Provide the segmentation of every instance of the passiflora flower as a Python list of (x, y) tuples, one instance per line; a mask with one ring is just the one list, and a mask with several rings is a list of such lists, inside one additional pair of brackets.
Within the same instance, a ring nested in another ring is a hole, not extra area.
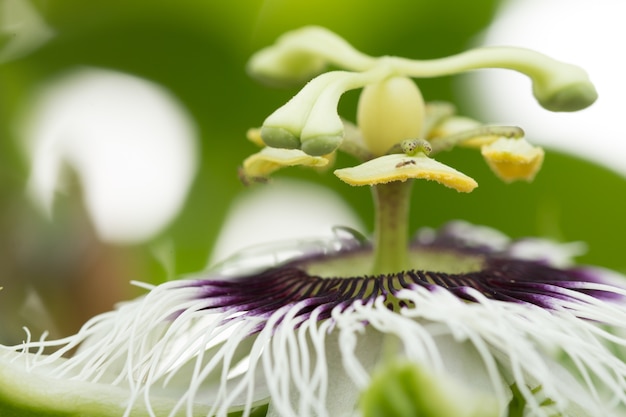
[[(146, 295), (90, 320), (76, 335), (60, 340), (27, 340), (20, 346), (0, 347), (0, 410), (11, 415), (32, 414), (110, 416), (190, 416), (265, 415), (272, 416), (593, 417), (626, 415), (626, 278), (598, 267), (575, 266), (572, 259), (580, 247), (533, 239), (512, 240), (492, 229), (455, 221), (438, 230), (422, 229), (412, 238), (407, 231), (411, 187), (415, 179), (432, 180), (460, 192), (471, 192), (479, 183), (433, 157), (458, 146), (479, 148), (490, 167), (503, 181), (532, 180), (543, 163), (544, 151), (527, 143), (520, 127), (487, 126), (456, 114), (451, 104), (425, 103), (412, 78), (441, 75), (488, 66), (521, 70), (532, 78), (535, 97), (547, 109), (570, 111), (588, 106), (595, 100), (595, 90), (583, 70), (526, 50), (499, 48), (482, 49), (435, 61), (417, 61), (393, 57), (372, 58), (359, 52), (327, 30), (313, 27), (290, 33), (252, 58), (248, 70), (263, 80), (291, 82), (319, 74), (327, 63), (345, 69), (316, 76), (290, 101), (267, 118), (260, 129), (249, 130), (248, 137), (264, 149), (245, 160), (239, 174), (246, 183), (264, 181), (280, 167), (300, 165), (322, 168), (333, 163), (336, 151), (349, 153), (359, 161), (356, 166), (336, 169), (334, 174), (349, 185), (372, 187), (376, 215), (373, 239), (340, 227), (333, 239), (289, 242), (244, 251), (207, 272), (156, 286), (143, 285)], [(363, 87), (356, 125), (339, 117), (336, 107), (343, 91)]]
[[(240, 409), (247, 416), (260, 405), (269, 403), (269, 415), (374, 415), (357, 406), (381, 395), (382, 388), (368, 388), (392, 361), (403, 360), (423, 383), (393, 379), (401, 399), (404, 389), (421, 393), (415, 410), (432, 409), (435, 416), (513, 416), (512, 403), (523, 401), (526, 415), (549, 416), (557, 415), (610, 416), (624, 410), (626, 366), (618, 352), (624, 353), (626, 313), (622, 277), (603, 269), (567, 265), (573, 248), (538, 240), (511, 240), (493, 230), (456, 221), (437, 231), (422, 229), (410, 245), (410, 269), (389, 274), (367, 275), (373, 259), (370, 245), (344, 233), (329, 241), (307, 241), (269, 246), (240, 254), (209, 273), (149, 288), (145, 297), (120, 305), (117, 310), (92, 319), (77, 335), (58, 341), (28, 341), (23, 347), (2, 348), (2, 396), (52, 409), (62, 416), (65, 410), (91, 415), (223, 415)], [(55, 347), (55, 354), (43, 355), (44, 349)], [(62, 358), (77, 348), (71, 358)]]

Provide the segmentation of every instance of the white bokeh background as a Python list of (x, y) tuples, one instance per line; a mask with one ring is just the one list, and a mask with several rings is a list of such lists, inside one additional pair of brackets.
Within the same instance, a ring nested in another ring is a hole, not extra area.
[(196, 171), (198, 156), (195, 124), (185, 110), (170, 93), (160, 86), (141, 78), (109, 70), (90, 68), (71, 72), (50, 81), (34, 94), (18, 129), (31, 164), (31, 170), (27, 191), (36, 203), (47, 215), (52, 216), (56, 192), (63, 192), (68, 166), (76, 173), (80, 182), (85, 206), (93, 226), (101, 239), (113, 243), (132, 244), (151, 239), (172, 221), (182, 206)]

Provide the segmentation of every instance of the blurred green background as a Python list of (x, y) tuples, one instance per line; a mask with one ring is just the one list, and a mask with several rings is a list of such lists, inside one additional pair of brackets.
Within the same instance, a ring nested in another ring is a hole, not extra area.
[[(24, 56), (0, 64), (0, 282), (0, 343), (16, 343), (23, 339), (22, 325), (28, 325), (35, 335), (47, 327), (55, 337), (73, 332), (90, 316), (110, 308), (115, 302), (142, 293), (128, 284), (132, 279), (155, 283), (204, 268), (230, 204), (236, 196), (246, 192), (237, 176), (237, 166), (256, 148), (244, 139), (247, 128), (261, 125), (264, 118), (293, 95), (297, 89), (274, 89), (258, 84), (244, 73), (246, 61), (253, 52), (273, 42), (283, 32), (309, 24), (323, 25), (338, 33), (359, 49), (371, 55), (391, 54), (416, 58), (433, 58), (460, 52), (489, 24), (499, 3), (495, 0), (391, 0), (376, 2), (323, 0), (317, 1), (232, 1), (192, 0), (172, 1), (144, 0), (122, 1), (43, 0), (30, 2), (55, 34), (48, 42)], [(190, 113), (199, 130), (200, 167), (182, 211), (173, 223), (151, 241), (135, 245), (114, 245), (101, 242), (88, 222), (82, 202), (78, 178), (75, 189), (56, 198), (53, 220), (41, 216), (23, 193), (30, 167), (20, 147), (13, 127), (34, 88), (65, 71), (84, 66), (117, 70), (153, 81), (171, 92)], [(626, 184), (623, 178), (600, 167), (565, 155), (548, 153), (544, 167), (533, 184), (502, 185), (490, 172), (476, 152), (459, 152), (439, 159), (474, 177), (481, 186), (468, 196), (428, 183), (416, 184), (411, 228), (434, 226), (458, 218), (495, 227), (514, 237), (532, 235), (587, 242), (591, 250), (579, 260), (626, 271), (626, 258), (622, 254), (622, 239), (626, 236), (624, 195)], [(331, 176), (293, 168), (278, 175), (314, 180), (340, 191), (367, 225), (371, 224), (372, 210), (369, 189), (348, 188)], [(477, 113), (465, 105), (451, 77), (419, 81), (426, 100), (456, 101), (462, 112)], [(156, 243), (169, 241), (172, 272), (153, 254)], [(353, 118), (357, 93), (348, 93), (341, 102), (344, 117)], [(6, 47), (14, 37), (6, 24), (0, 36), (0, 48)]]

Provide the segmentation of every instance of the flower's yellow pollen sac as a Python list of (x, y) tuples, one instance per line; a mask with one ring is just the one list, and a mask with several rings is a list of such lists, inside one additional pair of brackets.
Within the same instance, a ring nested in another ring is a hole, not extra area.
[(317, 171), (321, 173), (326, 172), (334, 165), (337, 158), (337, 153), (335, 152), (331, 152), (331, 153), (324, 155), (320, 157), (324, 159), (326, 159), (326, 164), (316, 165), (312, 167)]
[(251, 128), (246, 132), (246, 136), (249, 141), (260, 147), (265, 147), (266, 145), (263, 140), (261, 136), (261, 129), (259, 128)]
[(491, 169), (499, 178), (506, 182), (510, 182), (518, 180), (532, 181), (542, 165), (544, 157), (544, 152), (542, 148), (533, 146), (523, 139), (512, 139), (502, 138), (492, 143), (484, 146), (481, 151), (483, 156)]
[(334, 170), (335, 175), (345, 182), (354, 186), (383, 184), (395, 181), (405, 181), (412, 178), (431, 180), (461, 192), (471, 192), (477, 185), (476, 180), (421, 153), (415, 156), (409, 156), (402, 154), (396, 154), (386, 155), (366, 162), (355, 167)]
[(500, 136), (490, 135), (484, 135), (480, 136), (477, 136), (467, 140), (459, 143), (458, 145), (466, 148), (477, 149), (481, 149), (490, 144), (500, 139)]
[(243, 170), (245, 175), (250, 178), (263, 178), (268, 176), (275, 171), (284, 167), (301, 165), (315, 167), (321, 167), (326, 166), (330, 161), (324, 157), (316, 157), (308, 155), (300, 150), (290, 149), (283, 149), (267, 147), (249, 157), (243, 163)]
[[(435, 143), (440, 138), (450, 137), (454, 135), (462, 135), (467, 132), (478, 131), (485, 126), (481, 123), (468, 117), (460, 116), (454, 116), (446, 119), (432, 129), (428, 135), (428, 139)], [(466, 140), (460, 141), (458, 145), (468, 148), (479, 149), (483, 146), (493, 142), (500, 138), (502, 135), (484, 134), (479, 134), (481, 135), (471, 137)]]
[(468, 148), (479, 149), (496, 141), (502, 138), (513, 138), (520, 139), (524, 137), (524, 130), (516, 126), (508, 126), (486, 125), (480, 123), (470, 118), (459, 116), (453, 116), (447, 118), (435, 126), (432, 130), (428, 132), (427, 139), (437, 147), (450, 149), (457, 145)]
[(441, 122), (434, 126), (428, 133), (427, 139), (430, 139), (449, 136), (463, 132), (481, 127), (483, 124), (471, 118), (463, 116), (452, 116), (446, 118)]

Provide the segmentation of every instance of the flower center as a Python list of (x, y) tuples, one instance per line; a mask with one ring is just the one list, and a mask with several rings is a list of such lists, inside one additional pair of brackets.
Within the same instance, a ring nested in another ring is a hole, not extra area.
[[(466, 253), (451, 249), (447, 250), (439, 248), (415, 247), (410, 250), (408, 263), (409, 269), (419, 271), (429, 271), (450, 274), (463, 274), (480, 271), (485, 267), (484, 256), (480, 254)], [(373, 259), (369, 250), (362, 250), (333, 257), (319, 258), (304, 262), (302, 267), (309, 275), (324, 278), (349, 278), (369, 275), (372, 267)]]

